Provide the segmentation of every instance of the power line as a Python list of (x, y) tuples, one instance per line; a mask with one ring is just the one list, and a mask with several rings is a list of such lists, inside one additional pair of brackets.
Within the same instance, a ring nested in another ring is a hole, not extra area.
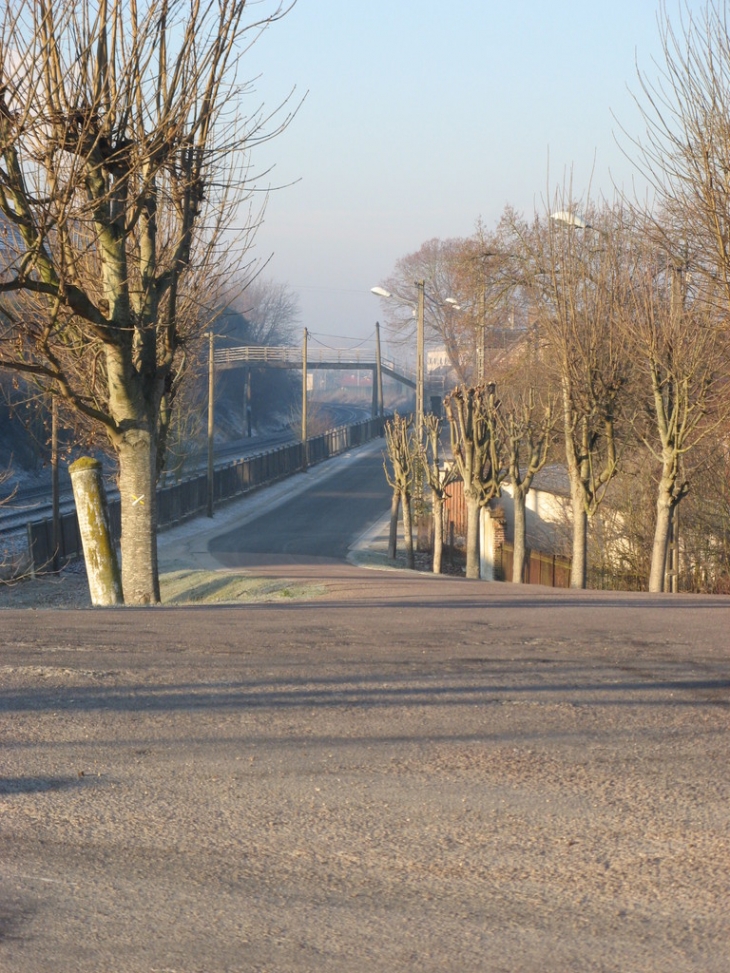
[[(332, 350), (336, 350), (335, 346), (320, 340), (317, 336), (318, 334), (322, 337), (331, 338), (347, 342), (353, 340), (347, 336), (325, 333), (316, 333), (308, 330), (308, 335), (319, 345)], [(361, 347), (367, 343), (373, 341), (375, 336), (374, 330), (370, 335), (359, 342), (355, 344), (348, 344), (347, 349), (356, 349)]]

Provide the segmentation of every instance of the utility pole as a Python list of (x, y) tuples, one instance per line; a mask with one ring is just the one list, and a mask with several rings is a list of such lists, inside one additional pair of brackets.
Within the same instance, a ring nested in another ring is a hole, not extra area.
[(251, 438), (252, 434), (251, 392), (251, 366), (246, 366), (244, 373), (243, 415), (244, 421), (244, 434), (247, 438)]
[[(477, 352), (478, 374), (478, 383), (482, 385), (486, 376), (486, 281), (483, 275), (480, 298), (479, 345)], [(484, 270), (482, 267), (482, 272), (484, 276)]]
[(214, 356), (214, 333), (211, 329), (207, 334), (209, 341), (208, 398), (207, 458), (207, 516), (212, 518), (214, 509), (214, 401), (215, 379)]
[(382, 418), (384, 411), (381, 352), (380, 329), (379, 322), (376, 322), (376, 375), (377, 385), (378, 407), (378, 415)]
[(308, 428), (307, 405), (307, 384), (308, 374), (307, 369), (308, 365), (307, 350), (308, 331), (305, 326), (303, 333), (302, 356), (302, 418), (301, 425), (302, 457), (303, 469), (306, 471), (308, 467), (308, 451), (307, 436)]
[(425, 280), (415, 281), (418, 292), (417, 315), (417, 338), (416, 361), (416, 435), (418, 444), (422, 444), (423, 432), (424, 400), (424, 389), (425, 381), (424, 366), (425, 338), (424, 334), (425, 302)]
[(51, 475), (52, 497), (52, 543), (53, 551), (52, 568), (54, 572), (59, 570), (60, 530), (59, 468), (58, 463), (58, 419), (57, 396), (53, 393), (52, 400), (51, 429)]

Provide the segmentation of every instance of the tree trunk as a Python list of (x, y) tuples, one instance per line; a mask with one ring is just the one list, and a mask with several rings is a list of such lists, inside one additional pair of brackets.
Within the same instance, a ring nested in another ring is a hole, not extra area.
[(410, 569), (415, 569), (415, 564), (413, 538), (412, 511), (410, 495), (406, 493), (402, 498), (402, 510), (404, 534), (404, 541), (406, 557), (406, 566)]
[(121, 543), (122, 565), (122, 585), (126, 605), (142, 605), (158, 603), (160, 599), (157, 556), (156, 475), (156, 437), (151, 431), (140, 424), (124, 433), (118, 443), (119, 477), (122, 529)]
[(586, 587), (587, 573), (587, 533), (588, 521), (585, 503), (585, 484), (587, 477), (588, 434), (587, 421), (584, 417), (580, 425), (580, 442), (576, 443), (576, 430), (574, 426), (570, 383), (564, 374), (562, 382), (563, 420), (565, 440), (566, 463), (570, 482), (572, 515), (572, 554), (570, 587), (582, 589)]
[(433, 507), (433, 527), (434, 531), (432, 572), (440, 575), (442, 567), (443, 545), (443, 519), (444, 507), (443, 498), (434, 494), (432, 499)]
[(583, 497), (583, 491), (580, 484), (571, 484), (572, 515), (573, 525), (572, 558), (570, 584), (570, 588), (585, 589), (587, 581), (587, 534), (588, 520)]
[(525, 494), (519, 487), (515, 486), (514, 491), (514, 526), (512, 582), (518, 584), (523, 582), (524, 567), (526, 552), (526, 535)]
[(656, 506), (657, 511), (649, 579), (649, 591), (653, 593), (661, 593), (664, 589), (667, 551), (668, 547), (672, 515), (672, 505), (671, 494), (662, 478), (659, 489)]
[(395, 561), (397, 553), (397, 542), (398, 520), (400, 501), (400, 494), (398, 490), (394, 489), (391, 502), (390, 522), (388, 548), (388, 559)]
[(479, 529), (480, 509), (478, 499), (466, 497), (467, 511), (467, 550), (466, 577), (472, 579), (479, 579), (480, 575), (479, 550)]

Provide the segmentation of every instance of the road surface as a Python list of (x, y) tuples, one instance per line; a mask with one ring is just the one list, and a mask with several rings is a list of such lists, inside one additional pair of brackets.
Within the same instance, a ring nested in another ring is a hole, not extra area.
[(240, 567), (271, 560), (260, 555), (272, 555), (277, 563), (298, 559), (326, 558), (344, 560), (352, 542), (377, 520), (388, 512), (391, 492), (384, 475), (382, 451), (372, 447), (354, 453), (352, 462), (339, 466), (337, 475), (315, 483), (312, 488), (239, 528), (214, 538), (209, 545), (210, 552), (222, 564), (228, 567)]
[[(236, 553), (237, 544), (216, 542), (217, 557), (266, 557), (268, 573), (311, 572), (324, 592), (312, 600), (279, 605), (101, 610), (0, 612), (0, 970), (7, 973), (614, 973), (727, 973), (730, 936), (730, 599), (564, 591), (359, 569), (316, 554)], [(348, 489), (370, 491), (364, 473)]]

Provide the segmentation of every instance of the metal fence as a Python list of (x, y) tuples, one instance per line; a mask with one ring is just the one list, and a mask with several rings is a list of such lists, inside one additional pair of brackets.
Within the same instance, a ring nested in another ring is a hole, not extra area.
[[(294, 443), (260, 453), (215, 469), (213, 487), (214, 503), (235, 498), (304, 470), (304, 443)], [(76, 512), (60, 516), (59, 552), (53, 550), (53, 522), (50, 518), (27, 524), (28, 550), (32, 571), (38, 573), (49, 569), (57, 552), (57, 558), (61, 563), (82, 554), (82, 547)], [(207, 473), (202, 473), (174, 484), (157, 488), (158, 530), (171, 527), (205, 512), (207, 507)], [(383, 435), (383, 418), (376, 418), (330, 430), (307, 441), (307, 465), (314, 465)], [(121, 536), (121, 502), (117, 499), (108, 501), (112, 534), (117, 542)]]

